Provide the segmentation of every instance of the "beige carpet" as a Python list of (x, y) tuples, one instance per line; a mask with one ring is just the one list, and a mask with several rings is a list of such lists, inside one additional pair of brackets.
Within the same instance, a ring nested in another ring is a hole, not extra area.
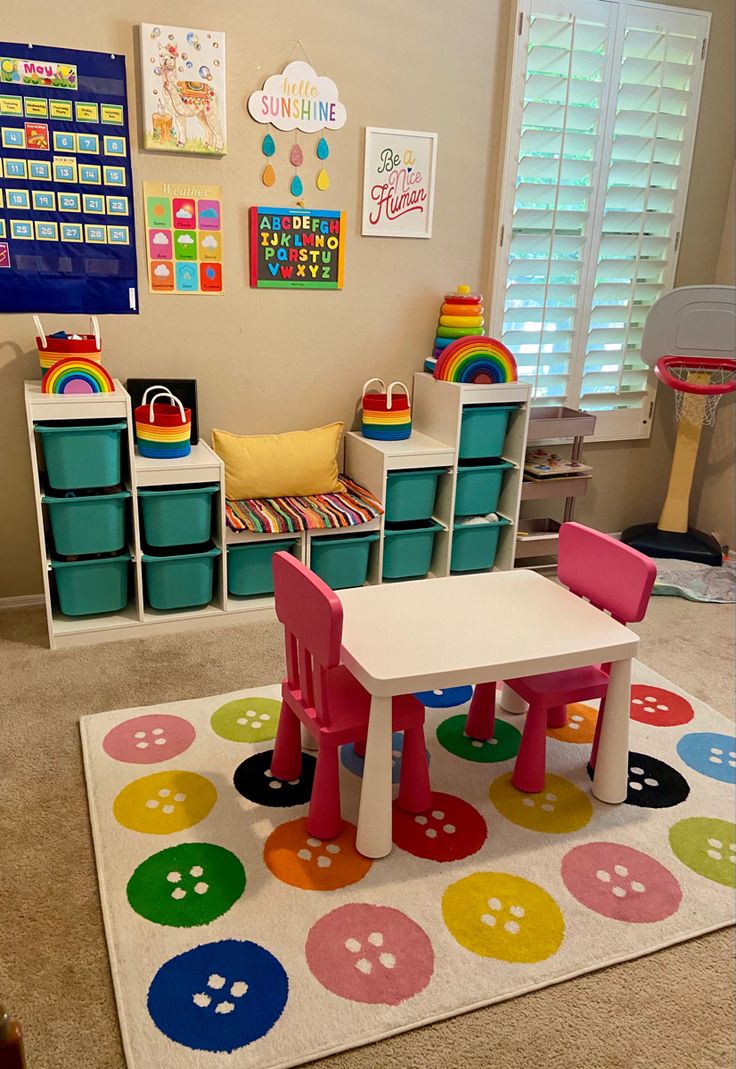
[[(3, 854), (0, 883), (0, 997), (24, 1023), (30, 1069), (119, 1069), (124, 1066), (99, 907), (76, 722), (85, 713), (204, 695), (266, 684), (279, 676), (282, 663), (277, 625), (223, 629), (51, 654), (44, 647), (42, 612), (35, 610), (0, 614), (0, 728), (0, 832)], [(315, 1064), (336, 1069), (363, 1069), (393, 1065), (408, 1069), (504, 1067), (587, 1068), (723, 1069), (734, 1065), (732, 935), (728, 930), (583, 978)], [(702, 605), (671, 598), (654, 599), (642, 632), (641, 660), (724, 713), (733, 716), (733, 611), (731, 607)]]

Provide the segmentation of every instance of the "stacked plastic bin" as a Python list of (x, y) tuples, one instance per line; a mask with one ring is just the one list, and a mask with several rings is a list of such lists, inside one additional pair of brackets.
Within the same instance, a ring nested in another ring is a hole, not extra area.
[(42, 500), (47, 521), (47, 546), (60, 611), (63, 615), (76, 617), (119, 612), (128, 604), (131, 556), (126, 547), (129, 536), (129, 491), (123, 487), (123, 436), (127, 426), (124, 422), (106, 421), (80, 423), (60, 421), (52, 423), (35, 423), (35, 429), (45, 464), (45, 490)]
[(436, 535), (442, 526), (433, 517), (439, 481), (446, 468), (420, 468), (412, 470), (396, 470), (387, 472), (385, 524), (384, 535), (382, 578), (388, 581), (426, 577), (430, 570)]
[(462, 413), (455, 500), (450, 571), (456, 573), (490, 570), (494, 565), (501, 528), (510, 522), (496, 513), (506, 471), (514, 465), (503, 459), (504, 444), (511, 416), (517, 405), (480, 405), (464, 406)]
[(158, 611), (178, 611), (203, 607), (213, 600), (215, 566), (221, 552), (212, 542), (214, 522), (213, 505), (219, 490), (217, 485), (200, 484), (191, 486), (153, 487), (137, 490), (143, 547), (142, 562), (146, 606)]

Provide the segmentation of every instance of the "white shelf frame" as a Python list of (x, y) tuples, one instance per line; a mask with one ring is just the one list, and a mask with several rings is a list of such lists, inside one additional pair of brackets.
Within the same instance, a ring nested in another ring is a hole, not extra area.
[[(504, 444), (503, 457), (513, 465), (505, 474), (498, 506), (496, 512), (511, 521), (499, 532), (499, 544), (493, 570), (506, 570), (513, 567), (515, 554), (515, 533), (518, 523), (522, 475), (528, 425), (530, 385), (520, 383), (489, 385), (460, 384), (436, 380), (425, 372), (414, 374), (412, 410), (413, 427), (411, 437), (403, 441), (377, 441), (365, 438), (358, 432), (349, 432), (346, 437), (345, 460), (346, 474), (373, 493), (386, 506), (388, 472), (429, 468), (447, 469), (440, 475), (433, 517), (443, 528), (436, 533), (428, 578), (450, 575), (459, 448), (463, 408), (474, 405), (518, 405), (511, 414)], [(378, 549), (371, 552), (368, 580), (372, 583), (382, 583), (385, 519), (381, 516)]]

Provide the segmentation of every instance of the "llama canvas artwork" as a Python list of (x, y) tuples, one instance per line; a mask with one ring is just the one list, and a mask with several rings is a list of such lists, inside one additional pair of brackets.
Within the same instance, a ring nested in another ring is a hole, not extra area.
[(226, 154), (225, 43), (225, 35), (219, 32), (153, 24), (141, 24), (141, 59), (144, 129), (144, 147), (148, 149), (217, 155)]

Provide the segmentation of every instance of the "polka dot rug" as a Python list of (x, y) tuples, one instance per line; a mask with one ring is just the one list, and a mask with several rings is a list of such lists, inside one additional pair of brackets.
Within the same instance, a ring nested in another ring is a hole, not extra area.
[[(306, 753), (300, 778), (281, 784), (270, 776), (270, 757), (279, 714), (278, 687), (85, 717), (81, 731), (101, 898), (124, 1046), (130, 1069), (271, 1068), (292, 1066), (620, 962), (734, 923), (736, 746), (732, 725), (712, 710), (637, 663), (632, 691), (628, 797), (619, 807), (594, 800), (586, 767), (597, 713), (594, 705), (570, 706), (567, 726), (548, 731), (548, 773), (542, 794), (524, 796), (509, 783), (523, 719), (500, 713), (493, 742), (478, 744), (463, 735), (468, 690), (423, 695), (433, 799), (428, 812), (414, 816), (394, 808), (394, 848), (389, 857), (372, 862), (355, 851), (355, 829), (363, 760), (349, 745), (340, 753), (344, 831), (331, 842), (309, 837), (305, 818), (316, 762)], [(401, 766), (401, 736), (394, 736), (394, 780)]]

